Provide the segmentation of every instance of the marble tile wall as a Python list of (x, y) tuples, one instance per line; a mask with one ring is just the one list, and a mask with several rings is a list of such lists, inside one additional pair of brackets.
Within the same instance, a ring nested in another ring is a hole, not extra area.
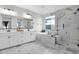
[[(79, 11), (77, 11), (77, 9), (79, 6), (71, 6), (71, 7), (57, 11), (56, 13), (55, 11), (56, 19), (56, 30), (59, 30), (57, 31), (60, 37), (62, 38), (60, 39), (62, 43), (62, 41), (66, 41), (66, 42), (62, 44), (65, 44), (67, 42), (68, 44), (68, 41), (70, 45), (70, 43), (74, 43), (77, 47), (77, 44), (79, 44)], [(73, 13), (77, 12), (76, 13), (76, 14)], [(63, 26), (64, 23), (64, 28)], [(58, 25), (58, 26), (57, 27), (57, 25)]]

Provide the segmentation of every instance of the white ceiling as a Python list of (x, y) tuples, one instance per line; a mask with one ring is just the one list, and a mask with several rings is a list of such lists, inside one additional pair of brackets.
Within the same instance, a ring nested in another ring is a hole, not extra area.
[(15, 5), (18, 7), (27, 9), (31, 11), (39, 14), (42, 15), (46, 14), (57, 11), (57, 10), (69, 7), (69, 5)]

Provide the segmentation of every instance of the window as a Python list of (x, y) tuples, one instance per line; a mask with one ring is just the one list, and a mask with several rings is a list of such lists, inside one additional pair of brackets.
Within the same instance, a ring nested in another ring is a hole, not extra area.
[(45, 24), (46, 30), (50, 30), (54, 27), (52, 26), (55, 26), (55, 16), (48, 16), (50, 17), (46, 17), (45, 20)]

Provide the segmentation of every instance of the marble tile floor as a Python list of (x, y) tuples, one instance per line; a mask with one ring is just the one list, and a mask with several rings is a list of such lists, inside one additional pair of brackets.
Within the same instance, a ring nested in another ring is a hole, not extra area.
[[(47, 48), (38, 43), (34, 41), (35, 42), (33, 42), (26, 44), (25, 44), (18, 46), (7, 49), (0, 51), (0, 54), (73, 54), (73, 52), (65, 50), (66, 49), (58, 49), (60, 50), (56, 49)], [(57, 45), (55, 46), (59, 48), (59, 46)]]

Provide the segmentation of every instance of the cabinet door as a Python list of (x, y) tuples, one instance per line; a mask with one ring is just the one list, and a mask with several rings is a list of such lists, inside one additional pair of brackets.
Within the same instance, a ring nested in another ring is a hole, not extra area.
[[(23, 36), (22, 33), (20, 37), (23, 39), (20, 40), (24, 43), (26, 43), (30, 41), (30, 33), (28, 32), (24, 32)], [(23, 37), (21, 37), (21, 36), (22, 36)]]
[(36, 40), (36, 34), (34, 32), (30, 32), (30, 41), (32, 41)]
[(17, 40), (18, 44), (20, 44), (25, 43), (23, 41), (24, 37), (24, 33), (22, 32), (18, 32), (17, 35), (18, 35)]
[(13, 46), (18, 44), (18, 41), (17, 36), (13, 35), (9, 36), (10, 38), (9, 37), (10, 45), (11, 46)]
[(8, 37), (6, 36), (0, 36), (0, 49), (6, 48), (9, 47), (9, 42), (10, 44)]

